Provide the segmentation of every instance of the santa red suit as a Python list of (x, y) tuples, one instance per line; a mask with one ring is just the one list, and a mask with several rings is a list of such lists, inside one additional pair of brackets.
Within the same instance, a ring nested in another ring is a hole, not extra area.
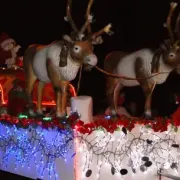
[(19, 52), (20, 46), (15, 44), (17, 43), (5, 33), (2, 33), (0, 37), (0, 66), (2, 66), (6, 64), (7, 66), (7, 67), (11, 68), (12, 67), (16, 64), (16, 60), (18, 59), (17, 54), (18, 50)]

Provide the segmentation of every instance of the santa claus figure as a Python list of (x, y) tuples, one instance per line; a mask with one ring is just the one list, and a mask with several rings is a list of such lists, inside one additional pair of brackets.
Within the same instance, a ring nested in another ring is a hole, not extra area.
[(17, 54), (17, 53), (21, 47), (18, 45), (16, 45), (16, 42), (5, 33), (2, 33), (0, 37), (0, 66), (2, 66), (6, 64), (8, 68), (16, 67), (16, 60), (18, 59)]

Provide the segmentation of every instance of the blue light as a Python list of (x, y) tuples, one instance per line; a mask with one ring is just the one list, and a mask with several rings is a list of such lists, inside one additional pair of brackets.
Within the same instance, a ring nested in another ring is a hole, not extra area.
[(106, 117), (105, 115), (105, 119), (109, 119), (107, 120), (111, 119), (111, 116), (107, 115)]
[[(42, 179), (45, 172), (49, 175), (49, 179), (55, 180), (58, 179), (58, 175), (56, 171), (55, 163), (56, 159), (61, 158), (66, 162), (68, 158), (67, 156), (70, 150), (73, 146), (73, 134), (71, 130), (60, 130), (62, 131), (53, 130), (50, 132), (40, 127), (34, 128), (30, 126), (28, 129), (18, 128), (14, 125), (10, 126), (0, 123), (0, 152), (4, 152), (0, 154), (0, 165), (6, 169), (11, 162), (8, 162), (9, 156), (13, 156), (15, 160), (14, 166), (14, 170), (17, 171), (19, 167), (22, 168), (28, 167), (28, 172), (30, 169), (30, 163), (32, 162), (35, 164), (37, 172)], [(71, 157), (73, 154), (68, 155)]]

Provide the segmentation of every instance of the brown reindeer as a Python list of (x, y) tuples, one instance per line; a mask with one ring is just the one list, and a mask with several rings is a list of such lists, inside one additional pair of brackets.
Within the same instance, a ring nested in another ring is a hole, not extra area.
[[(26, 87), (26, 92), (28, 96), (29, 100), (29, 115), (34, 116), (36, 115), (32, 109), (32, 93), (34, 86), (36, 80), (39, 80), (38, 91), (37, 114), (42, 115), (41, 105), (42, 99), (42, 94), (45, 83), (51, 82), (54, 88), (56, 105), (56, 115), (59, 117), (64, 117), (66, 114), (67, 88), (68, 88), (69, 82), (75, 78), (77, 74), (79, 69), (83, 64), (90, 69), (96, 65), (98, 60), (96, 56), (93, 52), (93, 44), (102, 44), (102, 39), (100, 35), (105, 32), (108, 33), (111, 27), (111, 24), (107, 25), (106, 27), (99, 31), (95, 33), (91, 32), (90, 24), (92, 20), (92, 16), (90, 15), (90, 11), (93, 1), (94, 0), (89, 0), (88, 6), (86, 14), (86, 21), (80, 30), (76, 26), (71, 16), (71, 10), (72, 0), (67, 0), (66, 15), (65, 20), (69, 22), (73, 30), (73, 33), (71, 33), (71, 37), (67, 35), (64, 36), (62, 40), (54, 42), (48, 45), (31, 45), (26, 51), (24, 57), (24, 68)], [(88, 30), (87, 36), (83, 33)]]
[[(151, 104), (152, 94), (156, 84), (161, 84), (165, 82), (170, 72), (175, 69), (180, 65), (180, 56), (179, 41), (175, 41), (171, 28), (171, 17), (174, 10), (177, 5), (176, 3), (171, 3), (171, 6), (169, 14), (167, 18), (166, 25), (170, 35), (170, 39), (157, 50), (153, 51), (149, 49), (142, 49), (138, 51), (131, 53), (127, 53), (119, 51), (111, 52), (106, 58), (104, 63), (104, 67), (105, 71), (109, 73), (114, 74), (114, 77), (110, 76), (106, 76), (106, 85), (107, 95), (112, 115), (116, 115), (117, 107), (117, 102), (118, 96), (121, 90), (125, 86), (129, 87), (136, 86), (141, 86), (145, 94), (146, 99), (145, 104), (144, 116), (148, 119), (152, 119), (151, 108)], [(176, 28), (179, 28), (179, 18), (177, 18), (177, 24)], [(115, 77), (122, 77), (120, 78), (113, 78)], [(178, 34), (180, 32), (177, 30)]]

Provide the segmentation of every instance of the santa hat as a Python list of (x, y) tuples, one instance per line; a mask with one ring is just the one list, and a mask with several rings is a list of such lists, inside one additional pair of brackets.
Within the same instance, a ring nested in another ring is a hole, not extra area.
[(11, 43), (15, 43), (14, 39), (10, 38), (6, 33), (2, 33), (0, 37), (0, 46), (4, 49), (7, 44)]

